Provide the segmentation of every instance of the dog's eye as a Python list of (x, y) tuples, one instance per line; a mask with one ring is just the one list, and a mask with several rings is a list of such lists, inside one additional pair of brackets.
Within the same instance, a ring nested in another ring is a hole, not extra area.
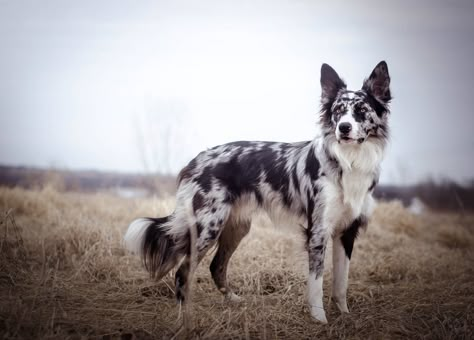
[(361, 113), (363, 113), (367, 112), (367, 109), (365, 107), (361, 107), (361, 109), (360, 107), (358, 111)]

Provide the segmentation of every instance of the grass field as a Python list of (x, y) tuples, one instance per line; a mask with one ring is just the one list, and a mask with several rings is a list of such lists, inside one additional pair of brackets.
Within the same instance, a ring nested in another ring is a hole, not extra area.
[(99, 338), (103, 339), (160, 338), (244, 339), (373, 338), (473, 339), (474, 335), (474, 216), (431, 212), (424, 215), (412, 215), (397, 202), (379, 204), (367, 231), (356, 243), (350, 275), (348, 301), (351, 313), (343, 316), (329, 302), (331, 274), (330, 253), (326, 259), (325, 300), (329, 324), (323, 325), (312, 321), (306, 303), (305, 269), (307, 265), (301, 236), (287, 230), (277, 231), (263, 219), (256, 221), (249, 236), (244, 240), (231, 261), (229, 271), (231, 286), (246, 300), (239, 304), (227, 304), (214, 286), (208, 270), (211, 255), (200, 265), (195, 277), (192, 311), (195, 328), (191, 333), (179, 332), (182, 321), (173, 293), (173, 273), (158, 282), (151, 282), (137, 257), (127, 254), (121, 246), (121, 239), (130, 221), (136, 217), (164, 215), (173, 210), (173, 199), (125, 199), (106, 194), (62, 193), (48, 187), (37, 191), (0, 188), (0, 337), (5, 338), (53, 338), (62, 339)]

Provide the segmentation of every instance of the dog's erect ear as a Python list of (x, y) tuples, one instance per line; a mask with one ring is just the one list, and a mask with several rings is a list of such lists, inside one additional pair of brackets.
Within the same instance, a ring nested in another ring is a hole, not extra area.
[(374, 69), (369, 77), (364, 81), (362, 89), (369, 93), (382, 103), (387, 103), (391, 100), (390, 83), (390, 78), (387, 65), (385, 61), (380, 61)]
[(321, 80), (320, 78), (322, 93), (321, 98), (322, 96), (323, 101), (329, 101), (334, 100), (339, 90), (346, 87), (346, 85), (342, 79), (341, 79), (333, 68), (327, 64), (324, 63), (321, 68)]

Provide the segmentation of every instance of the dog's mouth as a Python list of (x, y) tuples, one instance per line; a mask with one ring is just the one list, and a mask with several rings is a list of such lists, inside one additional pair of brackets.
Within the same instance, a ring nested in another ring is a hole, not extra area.
[(339, 140), (339, 143), (352, 144), (362, 144), (365, 140), (365, 138), (359, 138), (357, 139), (351, 138), (348, 136), (340, 136)]
[(348, 136), (340, 136), (339, 139), (339, 143), (351, 144), (355, 144), (356, 142), (356, 140), (352, 138), (351, 138)]

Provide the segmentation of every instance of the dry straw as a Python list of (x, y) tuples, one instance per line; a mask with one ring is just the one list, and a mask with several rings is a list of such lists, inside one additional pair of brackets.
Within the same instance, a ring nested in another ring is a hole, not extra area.
[(173, 209), (173, 201), (157, 199), (122, 199), (105, 193), (93, 194), (61, 193), (52, 188), (34, 191), (0, 188), (0, 335), (5, 338), (50, 338), (65, 339), (98, 338), (106, 339), (155, 338), (249, 339), (374, 338), (473, 339), (474, 322), (474, 217), (430, 212), (423, 215), (413, 215), (396, 202), (379, 204), (368, 230), (357, 241), (353, 256), (349, 287), (349, 315), (341, 315), (330, 302), (330, 254), (326, 260), (325, 290), (329, 324), (321, 325), (311, 320), (306, 304), (305, 270), (307, 266), (301, 235), (285, 230), (276, 230), (264, 219), (258, 219), (232, 259), (229, 268), (230, 283), (245, 300), (241, 304), (227, 303), (214, 286), (208, 269), (211, 257), (207, 256), (195, 271), (192, 305), (187, 306), (193, 322), (191, 329), (182, 331), (183, 318), (175, 301), (172, 273), (158, 282), (151, 281), (137, 258), (123, 251), (121, 240), (129, 222), (136, 217), (166, 215)]

